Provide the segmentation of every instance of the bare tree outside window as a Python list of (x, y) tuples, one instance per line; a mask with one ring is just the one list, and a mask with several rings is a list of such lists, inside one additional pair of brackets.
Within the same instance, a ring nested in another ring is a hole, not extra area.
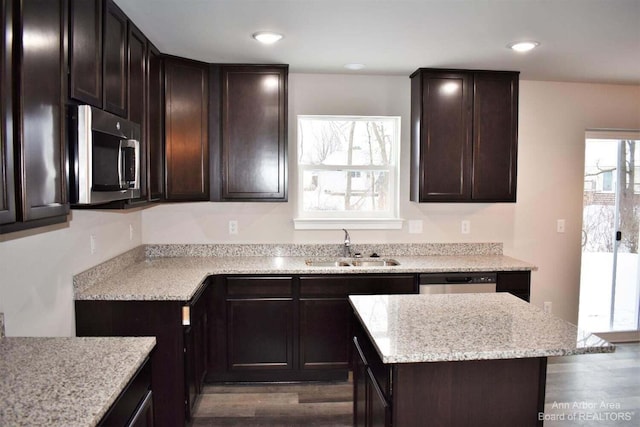
[(298, 116), (298, 157), (299, 177), (302, 189), (301, 194), (301, 210), (303, 215), (328, 217), (332, 215), (339, 216), (391, 217), (396, 215), (397, 205), (397, 169), (400, 119), (396, 117), (370, 117), (314, 116)]

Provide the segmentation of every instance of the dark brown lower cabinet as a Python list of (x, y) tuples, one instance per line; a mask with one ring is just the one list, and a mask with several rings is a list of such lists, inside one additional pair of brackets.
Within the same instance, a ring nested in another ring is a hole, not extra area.
[(213, 278), (211, 313), (210, 335), (211, 348), (208, 381), (293, 381), (316, 380), (346, 380), (351, 366), (351, 340), (353, 322), (348, 294), (417, 293), (416, 274), (366, 275), (331, 275), (294, 277), (284, 276), (234, 276)]
[(531, 271), (509, 271), (505, 272), (498, 272), (497, 275), (496, 292), (508, 292), (522, 299), (527, 302), (530, 302), (530, 285)]
[[(202, 379), (206, 374), (206, 365), (202, 361), (207, 360), (208, 343), (199, 341), (208, 337), (201, 328), (206, 329), (207, 301), (208, 287), (203, 286), (191, 301), (156, 301), (84, 300), (75, 302), (77, 336), (156, 336), (156, 341), (151, 372), (151, 380), (153, 387), (153, 412), (156, 426), (183, 426), (190, 417), (190, 412), (195, 396), (189, 394), (188, 382), (193, 381), (193, 391), (201, 390)], [(185, 322), (184, 307), (189, 307), (189, 322)], [(185, 323), (191, 323), (189, 333), (185, 333)], [(196, 355), (197, 350), (203, 354)], [(202, 313), (198, 319), (197, 313)]]
[(388, 426), (421, 427), (427, 425), (456, 427), (460, 426), (539, 427), (542, 423), (537, 414), (544, 412), (544, 402), (547, 358), (539, 358), (384, 364), (374, 348), (368, 336), (359, 324), (355, 326), (354, 347), (354, 426)]
[(130, 381), (113, 405), (105, 415), (98, 425), (103, 426), (150, 427), (154, 427), (153, 404), (153, 394), (151, 388), (151, 359), (147, 360)]
[(228, 348), (228, 366), (231, 371), (256, 370), (293, 369), (293, 346), (292, 328), (293, 324), (292, 309), (292, 299), (278, 299), (260, 298), (262, 299), (227, 300)]
[(349, 368), (349, 346), (351, 331), (351, 309), (349, 303), (343, 298), (300, 298), (300, 369), (341, 369), (345, 370)]

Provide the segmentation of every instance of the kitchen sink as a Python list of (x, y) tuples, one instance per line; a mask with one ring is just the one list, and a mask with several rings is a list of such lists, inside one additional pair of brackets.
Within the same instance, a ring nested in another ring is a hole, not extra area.
[(322, 260), (306, 259), (305, 264), (309, 266), (320, 267), (384, 267), (401, 265), (398, 261), (393, 259), (360, 259)]

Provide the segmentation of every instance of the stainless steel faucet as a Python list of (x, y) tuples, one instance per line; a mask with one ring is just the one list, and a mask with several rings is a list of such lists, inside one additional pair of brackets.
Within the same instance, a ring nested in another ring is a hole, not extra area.
[(344, 240), (343, 253), (343, 257), (351, 257), (351, 241), (350, 236), (347, 230), (343, 229), (345, 233)]

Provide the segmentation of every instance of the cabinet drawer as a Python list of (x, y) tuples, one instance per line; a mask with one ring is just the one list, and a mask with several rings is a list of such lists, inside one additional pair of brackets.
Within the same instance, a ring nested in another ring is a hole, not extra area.
[(282, 297), (293, 296), (292, 286), (293, 281), (291, 277), (229, 277), (227, 280), (227, 297), (255, 296), (268, 297)]
[(345, 297), (349, 295), (360, 294), (383, 294), (416, 293), (415, 275), (378, 275), (374, 276), (322, 276), (300, 277), (300, 293), (302, 297), (317, 296)]

